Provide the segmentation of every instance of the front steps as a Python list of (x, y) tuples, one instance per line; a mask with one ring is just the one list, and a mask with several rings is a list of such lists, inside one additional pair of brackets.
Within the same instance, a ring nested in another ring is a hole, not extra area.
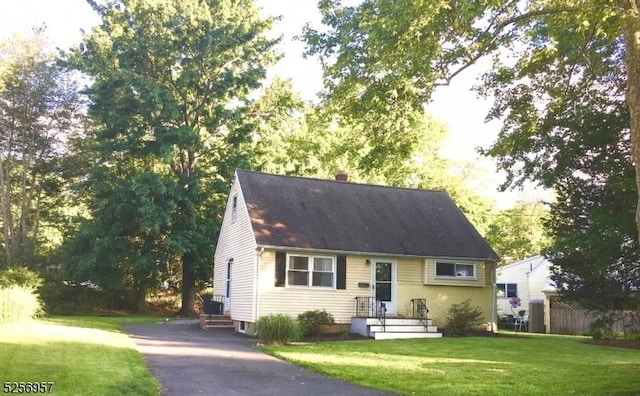
[(432, 338), (441, 338), (442, 334), (437, 331), (437, 327), (433, 325), (431, 320), (426, 320), (427, 327), (418, 319), (396, 318), (386, 318), (384, 327), (380, 318), (352, 318), (352, 332), (371, 337), (377, 340), (390, 339)]
[(210, 329), (234, 329), (234, 324), (229, 315), (218, 315), (200, 314), (200, 328), (205, 330)]

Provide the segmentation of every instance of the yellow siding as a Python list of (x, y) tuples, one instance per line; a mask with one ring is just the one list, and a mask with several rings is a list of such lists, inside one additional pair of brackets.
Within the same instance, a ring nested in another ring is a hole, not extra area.
[(333, 315), (336, 323), (350, 323), (355, 310), (355, 297), (370, 296), (370, 288), (359, 288), (358, 283), (370, 283), (371, 273), (371, 267), (365, 263), (367, 257), (361, 256), (347, 256), (346, 290), (333, 290), (306, 288), (274, 287), (275, 267), (275, 251), (270, 249), (264, 251), (261, 257), (261, 265), (259, 285), (260, 290), (259, 305), (259, 317), (271, 314), (285, 314), (295, 318), (299, 314), (309, 310), (324, 309)]
[[(349, 323), (355, 311), (355, 297), (364, 297), (372, 295), (370, 288), (358, 287), (360, 282), (367, 284), (371, 283), (371, 267), (365, 263), (369, 256), (347, 256), (347, 288), (343, 290), (327, 290), (308, 288), (274, 287), (275, 265), (275, 250), (265, 250), (261, 258), (259, 310), (259, 316), (274, 314), (285, 314), (295, 318), (299, 314), (309, 310), (324, 309), (333, 315), (337, 323)], [(478, 265), (478, 273), (483, 282), (470, 287), (442, 285), (427, 285), (423, 284), (425, 264), (422, 258), (399, 257), (397, 261), (397, 315), (402, 316), (412, 315), (411, 298), (425, 298), (430, 311), (429, 315), (437, 326), (444, 326), (447, 316), (447, 311), (452, 304), (461, 302), (470, 297), (473, 305), (479, 306), (485, 314), (485, 321), (490, 321), (492, 310), (492, 288), (490, 283), (485, 284), (491, 277), (484, 274), (485, 269), (491, 272), (494, 265), (482, 263)]]
[[(408, 316), (412, 315), (411, 299), (420, 298), (425, 298), (429, 311), (429, 317), (433, 319), (435, 326), (444, 326), (448, 315), (447, 311), (452, 304), (459, 303), (467, 299), (471, 299), (473, 305), (479, 306), (483, 310), (486, 322), (491, 321), (493, 298), (492, 293), (491, 274), (495, 267), (494, 263), (479, 263), (477, 280), (472, 281), (452, 279), (443, 281), (435, 279), (435, 260), (426, 259), (399, 258), (398, 263), (398, 291), (397, 296), (398, 316)], [(431, 280), (439, 284), (423, 284), (424, 279)], [(432, 273), (425, 278), (425, 269)]]
[(423, 259), (419, 258), (413, 258), (406, 257), (402, 258), (397, 258), (397, 275), (399, 284), (417, 284), (421, 285), (423, 282)]

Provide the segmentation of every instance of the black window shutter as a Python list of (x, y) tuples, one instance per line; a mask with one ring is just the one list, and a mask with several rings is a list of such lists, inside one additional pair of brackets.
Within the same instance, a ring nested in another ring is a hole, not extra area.
[(337, 264), (336, 289), (346, 289), (346, 256), (338, 255), (337, 258)]
[(286, 252), (276, 252), (275, 269), (275, 287), (285, 287), (286, 270)]

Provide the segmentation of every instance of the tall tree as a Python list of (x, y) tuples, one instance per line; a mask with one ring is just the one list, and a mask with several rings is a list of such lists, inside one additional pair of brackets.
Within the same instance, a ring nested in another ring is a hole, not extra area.
[[(584, 81), (584, 75), (599, 65), (593, 60), (606, 59), (598, 50), (623, 46), (622, 57), (614, 59), (623, 66), (621, 70), (627, 78), (624, 93), (630, 116), (630, 141), (636, 172), (636, 184), (640, 186), (640, 3), (636, 0), (603, 1), (591, 0), (561, 0), (526, 2), (506, 0), (469, 1), (366, 0), (356, 7), (343, 7), (338, 0), (322, 0), (319, 4), (327, 30), (307, 29), (308, 54), (320, 56), (325, 65), (325, 82), (328, 100), (340, 104), (348, 114), (363, 120), (371, 119), (390, 107), (398, 109), (417, 109), (430, 99), (434, 86), (446, 83), (485, 56), (492, 56), (494, 73), (488, 79), (489, 94), (517, 81), (514, 92), (521, 91), (511, 104), (547, 109), (563, 103), (556, 101)], [(517, 121), (510, 115), (511, 107), (498, 105), (491, 116), (506, 116), (523, 125), (536, 118), (537, 111)], [(537, 156), (535, 137), (513, 145), (526, 144), (532, 156)], [(508, 119), (501, 141), (509, 140), (511, 131)], [(640, 234), (640, 205), (636, 205), (636, 223)], [(539, 72), (534, 80), (528, 80), (532, 68)], [(510, 168), (514, 161), (507, 156), (503, 164)], [(385, 140), (395, 137), (402, 143), (404, 135), (394, 135)], [(556, 88), (548, 97), (551, 80)], [(387, 133), (373, 128), (368, 133)], [(546, 64), (548, 69), (538, 68), (538, 64)], [(529, 170), (525, 166), (522, 170), (525, 176)]]
[(555, 264), (554, 277), (557, 284), (563, 286), (565, 296), (590, 309), (610, 314), (614, 310), (628, 310), (637, 311), (640, 306), (640, 299), (637, 292), (640, 288), (640, 246), (635, 230), (633, 216), (637, 191), (634, 181), (634, 171), (629, 144), (629, 116), (624, 103), (619, 101), (616, 118), (610, 118), (587, 107), (582, 119), (588, 126), (582, 146), (590, 155), (578, 161), (579, 169), (563, 178), (556, 184), (557, 200), (551, 207), (551, 217), (549, 223), (556, 241), (552, 248), (551, 260)]
[[(320, 107), (308, 108), (305, 115), (297, 113), (289, 117), (276, 116), (273, 120), (288, 120), (284, 122), (278, 121), (273, 133), (268, 134), (268, 138), (257, 142), (261, 169), (269, 172), (332, 179), (338, 171), (346, 171), (351, 181), (415, 188), (446, 190), (471, 221), (483, 234), (487, 231), (492, 203), (475, 190), (470, 183), (486, 176), (478, 164), (465, 161), (454, 161), (442, 157), (440, 153), (448, 132), (444, 125), (423, 113), (412, 116), (414, 124), (404, 132), (411, 138), (400, 151), (388, 151), (387, 159), (372, 167), (369, 161), (372, 150), (377, 150), (377, 141), (363, 131), (368, 127), (357, 123), (348, 124), (338, 116), (333, 118), (329, 113), (331, 108)], [(283, 103), (282, 98), (291, 98), (289, 90), (281, 90), (285, 94), (277, 103)], [(379, 115), (382, 120), (387, 115)], [(271, 96), (265, 95), (265, 100)]]
[[(165, 243), (161, 260), (168, 251), (180, 259), (182, 270), (182, 315), (194, 312), (196, 280), (209, 278), (216, 232), (222, 217), (225, 195), (235, 167), (248, 163), (247, 143), (251, 140), (253, 127), (244, 120), (250, 103), (249, 96), (265, 76), (265, 67), (275, 59), (272, 49), (275, 42), (265, 36), (273, 21), (261, 19), (252, 0), (116, 0), (103, 5), (88, 0), (103, 21), (69, 57), (69, 62), (93, 79), (88, 94), (92, 102), (89, 114), (94, 124), (96, 145), (101, 157), (100, 171), (115, 170), (121, 160), (134, 168), (126, 171), (156, 179), (151, 184), (165, 185), (168, 177), (174, 185), (168, 187), (174, 208), (170, 219), (162, 220), (161, 235), (152, 237)], [(130, 243), (122, 259), (129, 264), (140, 263), (141, 255)], [(114, 205), (123, 197), (115, 193), (104, 198)], [(153, 191), (148, 189), (144, 200), (153, 200)], [(142, 212), (137, 215), (143, 220), (150, 214)], [(145, 267), (157, 260), (144, 260)]]
[(64, 181), (60, 173), (64, 156), (67, 152), (67, 142), (77, 131), (80, 112), (83, 106), (76, 85), (70, 75), (56, 63), (55, 57), (49, 50), (42, 30), (37, 30), (29, 37), (16, 36), (0, 44), (0, 204), (2, 208), (0, 215), (3, 226), (4, 263), (10, 266), (32, 264), (40, 242), (45, 215), (51, 213), (59, 202)]
[(514, 207), (501, 211), (493, 216), (486, 238), (489, 243), (501, 258), (501, 262), (505, 264), (532, 256), (546, 253), (551, 246), (552, 239), (546, 225), (549, 215), (549, 209), (541, 202), (518, 202)]

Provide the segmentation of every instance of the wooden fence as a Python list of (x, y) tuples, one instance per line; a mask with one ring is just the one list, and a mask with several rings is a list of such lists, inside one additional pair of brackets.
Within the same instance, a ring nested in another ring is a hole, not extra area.
[[(550, 313), (549, 317), (550, 325), (550, 333), (557, 334), (565, 334), (586, 335), (590, 333), (590, 325), (599, 318), (595, 313), (564, 301), (556, 297), (550, 298)], [(625, 312), (625, 320), (619, 320), (614, 323), (612, 330), (616, 333), (625, 333), (625, 326), (628, 331), (631, 327), (640, 330), (640, 312)]]

